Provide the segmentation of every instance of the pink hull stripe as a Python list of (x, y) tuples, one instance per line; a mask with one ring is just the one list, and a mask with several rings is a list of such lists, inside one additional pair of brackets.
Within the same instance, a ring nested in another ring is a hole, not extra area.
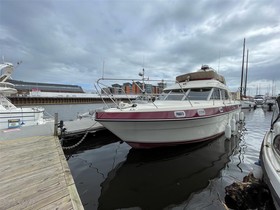
[[(193, 118), (210, 117), (226, 114), (235, 110), (239, 109), (241, 107), (238, 105), (231, 105), (233, 106), (228, 106), (212, 108), (198, 109), (191, 110), (173, 111), (162, 111), (140, 112), (125, 111), (113, 112), (103, 112), (105, 111), (96, 112), (96, 120), (99, 121), (106, 121), (110, 120), (114, 121), (123, 120), (125, 121), (134, 120), (181, 120), (190, 118), (193, 119)], [(182, 112), (186, 113), (184, 117), (177, 117), (175, 116), (175, 112)], [(204, 110), (204, 111), (203, 115), (199, 114), (200, 110)]]
[(197, 143), (206, 141), (215, 139), (224, 134), (224, 132), (217, 134), (206, 138), (193, 140), (180, 142), (176, 142), (160, 143), (148, 143), (134, 142), (124, 141), (132, 147), (138, 149), (148, 149), (160, 147), (174, 146), (188, 144)]

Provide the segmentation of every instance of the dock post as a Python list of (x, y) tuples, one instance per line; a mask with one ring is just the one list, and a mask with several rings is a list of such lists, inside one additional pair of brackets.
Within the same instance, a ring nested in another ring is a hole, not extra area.
[(55, 113), (54, 120), (54, 136), (58, 136), (57, 126), (58, 124), (58, 113)]

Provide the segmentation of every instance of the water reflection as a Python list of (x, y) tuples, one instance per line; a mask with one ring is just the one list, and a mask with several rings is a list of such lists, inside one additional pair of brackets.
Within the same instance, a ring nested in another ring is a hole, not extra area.
[[(64, 153), (67, 160), (69, 160), (72, 156), (77, 154), (84, 153), (85, 151), (97, 149), (102, 147), (102, 146), (121, 141), (121, 140), (109, 131), (107, 130), (102, 130), (98, 132), (93, 134), (88, 134), (88, 135), (84, 141), (79, 146), (75, 147), (72, 149), (68, 149), (64, 150)], [(64, 141), (62, 145), (66, 147), (74, 145), (79, 141), (80, 141), (80, 138), (78, 139), (72, 139), (68, 141)]]
[(213, 141), (206, 143), (187, 146), (149, 150), (138, 150), (130, 149), (128, 154), (126, 160), (118, 164), (114, 169), (109, 172), (107, 177), (101, 184), (101, 193), (98, 199), (99, 205), (98, 209), (115, 209), (137, 207), (143, 209), (161, 209), (178, 205), (186, 201), (191, 194), (206, 187), (209, 183), (209, 180), (218, 176), (220, 170), (224, 168), (229, 161), (229, 157), (238, 144), (240, 138), (234, 137), (230, 140), (226, 140), (224, 136)]

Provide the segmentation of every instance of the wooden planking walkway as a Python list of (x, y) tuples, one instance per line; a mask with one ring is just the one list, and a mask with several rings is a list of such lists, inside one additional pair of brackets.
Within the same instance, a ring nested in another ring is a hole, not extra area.
[(67, 162), (57, 137), (51, 136), (38, 136), (34, 137), (30, 137), (4, 141), (0, 141), (0, 209), (72, 209), (76, 210), (84, 209), (79, 196)]

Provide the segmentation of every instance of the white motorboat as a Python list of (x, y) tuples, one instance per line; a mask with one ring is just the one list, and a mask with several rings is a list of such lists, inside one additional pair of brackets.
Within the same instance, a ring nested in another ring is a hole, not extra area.
[(275, 97), (267, 97), (264, 104), (269, 107), (271, 108), (274, 104), (275, 106), (276, 101)]
[(14, 69), (13, 64), (9, 63), (2, 63), (0, 66), (1, 73), (0, 78), (0, 130), (13, 129), (18, 128), (24, 126), (28, 126), (45, 124), (48, 120), (44, 118), (44, 108), (40, 107), (17, 107), (9, 101), (8, 96), (17, 92), (14, 85), (6, 81), (9, 79)]
[(262, 145), (260, 155), (261, 160), (261, 164), (263, 171), (264, 176), (264, 180), (267, 184), (271, 192), (274, 202), (276, 209), (280, 209), (280, 110), (279, 112), (280, 104), (280, 98), (279, 96), (276, 100), (276, 107), (273, 114), (270, 130), (265, 134)]
[(170, 87), (164, 89), (164, 93), (156, 100), (151, 100), (139, 103), (135, 102), (127, 103), (119, 102), (115, 108), (110, 108), (96, 111), (96, 121), (100, 122), (103, 126), (134, 148), (148, 148), (206, 141), (222, 135), (225, 131), (226, 127), (235, 114), (240, 112), (240, 102), (232, 100), (223, 77), (207, 66), (202, 66), (202, 68), (196, 72), (186, 74), (176, 77), (176, 83)]
[(264, 104), (265, 100), (264, 95), (256, 95), (254, 98), (254, 100), (256, 104), (257, 105), (263, 106), (262, 105)]
[(251, 98), (247, 98), (243, 97), (241, 101), (241, 108), (243, 109), (247, 109), (256, 108), (256, 103), (255, 101), (250, 99)]

